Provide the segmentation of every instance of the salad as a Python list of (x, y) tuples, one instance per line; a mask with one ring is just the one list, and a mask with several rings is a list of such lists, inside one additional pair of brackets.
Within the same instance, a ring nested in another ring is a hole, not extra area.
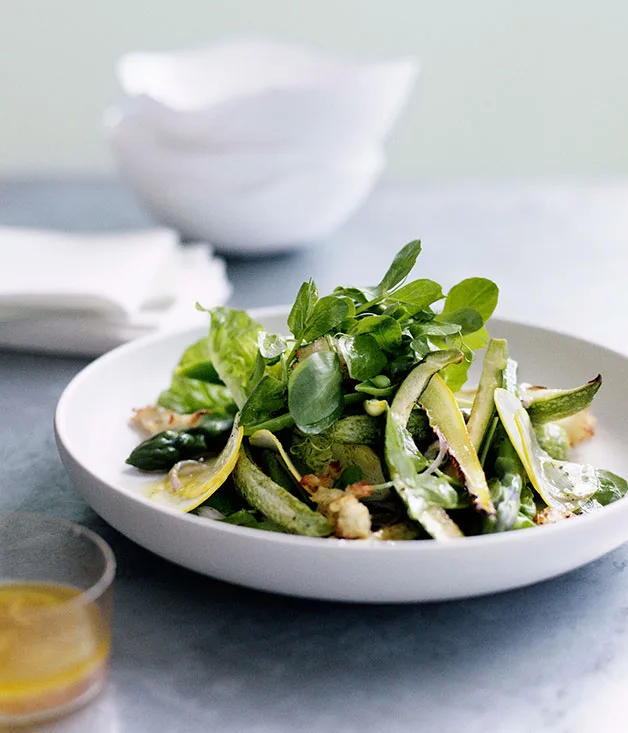
[[(573, 446), (593, 436), (595, 423), (589, 407), (602, 382), (599, 375), (584, 385), (550, 389), (521, 383), (506, 340), (490, 337), (486, 325), (498, 302), (498, 288), (491, 280), (476, 277), (463, 280), (445, 294), (440, 284), (430, 279), (408, 280), (422, 246), (415, 240), (401, 249), (376, 287), (339, 287), (321, 298), (312, 279), (301, 285), (287, 319), (290, 336), (268, 332), (243, 311), (221, 306), (209, 310), (209, 333), (184, 351), (168, 387), (153, 404), (134, 411), (132, 422), (145, 438), (129, 455), (127, 463), (142, 471), (160, 473), (150, 498), (178, 510), (258, 529), (319, 537), (386, 540), (438, 540), (531, 528), (587, 514), (626, 495), (628, 483), (616, 474), (569, 460)], [(483, 350), (481, 374), (476, 388), (466, 388), (468, 370), (478, 351)]]

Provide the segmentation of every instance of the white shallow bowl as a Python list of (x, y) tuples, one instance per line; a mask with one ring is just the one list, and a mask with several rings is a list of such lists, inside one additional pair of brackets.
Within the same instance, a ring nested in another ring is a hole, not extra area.
[[(628, 540), (628, 499), (623, 499), (593, 514), (550, 526), (439, 543), (432, 541), (397, 542), (353, 541), (300, 537), (239, 527), (176, 512), (148, 500), (150, 480), (123, 463), (139, 438), (129, 424), (131, 408), (151, 403), (166, 385), (183, 349), (204, 333), (200, 330), (145, 338), (121, 347), (93, 362), (71, 381), (59, 400), (54, 423), (60, 455), (73, 483), (98, 514), (130, 539), (174, 563), (216, 578), (262, 590), (317, 599), (364, 602), (413, 602), (463, 598), (524, 586), (559, 575), (598, 558)], [(494, 320), (491, 334), (508, 339), (511, 355), (519, 361), (521, 380), (553, 386), (577, 385), (601, 371), (605, 382), (595, 401), (595, 413), (599, 420), (596, 437), (584, 446), (578, 458), (628, 477), (628, 456), (625, 449), (628, 419), (624, 396), (628, 359), (613, 352), (574, 338), (530, 326)], [(285, 330), (286, 310), (254, 312), (255, 318), (271, 330)]]
[(418, 62), (409, 58), (375, 62), (359, 62), (341, 58), (299, 45), (250, 40), (241, 40), (221, 43), (205, 48), (156, 53), (128, 53), (117, 64), (118, 81), (127, 99), (136, 102), (134, 107), (151, 130), (164, 140), (197, 147), (236, 146), (278, 146), (341, 149), (348, 144), (377, 144), (387, 135), (410, 93), (418, 72)]
[(365, 200), (383, 170), (386, 158), (380, 148), (353, 150), (350, 154), (323, 156), (304, 151), (242, 151), (213, 153), (165, 146), (142, 134), (135, 118), (111, 115), (107, 129), (111, 145), (120, 172), (159, 223), (176, 229), (184, 238), (209, 240), (219, 251), (237, 254), (257, 254), (282, 251), (308, 245), (322, 239), (343, 224)]

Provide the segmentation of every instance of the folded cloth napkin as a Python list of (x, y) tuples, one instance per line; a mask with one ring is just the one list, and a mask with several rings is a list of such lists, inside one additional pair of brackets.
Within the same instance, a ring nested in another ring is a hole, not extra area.
[(169, 330), (207, 324), (207, 316), (195, 308), (196, 301), (208, 308), (224, 303), (232, 293), (223, 260), (214, 257), (210, 246), (202, 243), (182, 245), (173, 230), (156, 229), (116, 234), (75, 234), (0, 227), (0, 346), (39, 351), (95, 356), (133, 338), (161, 330)]

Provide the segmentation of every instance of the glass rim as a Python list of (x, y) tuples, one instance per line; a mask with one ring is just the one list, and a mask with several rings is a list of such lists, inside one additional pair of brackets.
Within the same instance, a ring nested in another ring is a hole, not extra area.
[[(111, 586), (115, 577), (117, 566), (117, 562), (113, 551), (107, 542), (98, 534), (85, 526), (59, 516), (43, 514), (34, 512), (16, 512), (4, 510), (0, 512), (0, 533), (2, 525), (13, 519), (19, 518), (44, 524), (49, 524), (85, 538), (98, 548), (104, 560), (104, 566), (96, 581), (90, 584), (88, 588), (84, 589), (77, 588), (77, 595), (67, 599), (51, 608), (34, 611), (32, 615), (41, 616), (54, 615), (69, 607), (81, 608), (98, 601)], [(26, 583), (30, 582), (28, 578), (14, 580), (16, 584)], [(0, 586), (7, 585), (6, 581), (0, 578)], [(50, 584), (58, 584), (53, 580)], [(35, 577), (31, 581), (36, 582)], [(9, 584), (14, 583), (10, 579)]]

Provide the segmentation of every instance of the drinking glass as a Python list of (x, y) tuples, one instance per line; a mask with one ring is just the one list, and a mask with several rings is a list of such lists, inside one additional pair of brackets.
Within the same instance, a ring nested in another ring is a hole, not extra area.
[(101, 690), (106, 678), (110, 652), (112, 588), (115, 571), (115, 556), (105, 541), (87, 528), (58, 518), (36, 514), (0, 514), (0, 725), (34, 723), (64, 715), (84, 705)]

